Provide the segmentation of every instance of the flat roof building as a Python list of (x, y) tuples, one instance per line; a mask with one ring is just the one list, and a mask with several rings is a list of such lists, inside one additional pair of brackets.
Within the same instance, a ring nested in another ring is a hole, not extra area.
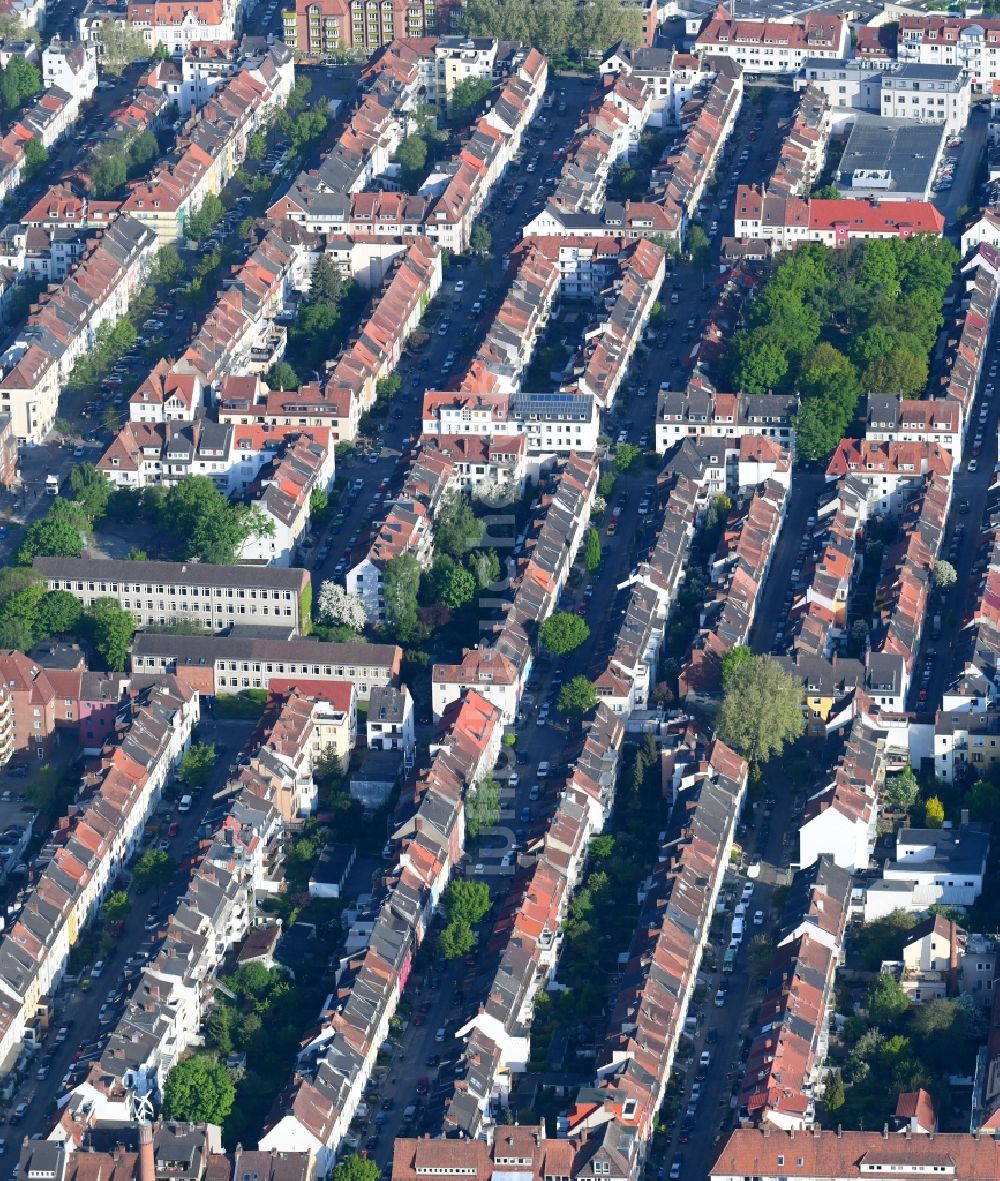
[(916, 122), (910, 118), (896, 118), (860, 112), (851, 130), (836, 176), (837, 186), (845, 197), (895, 201), (928, 199), (946, 139), (945, 123)]
[(299, 632), (308, 619), (305, 593), (310, 586), (310, 574), (306, 569), (257, 566), (218, 566), (194, 562), (137, 561), (83, 558), (37, 557), (32, 566), (46, 580), (48, 589), (68, 591), (86, 608), (99, 598), (113, 598), (134, 617), (139, 627), (170, 624), (181, 621), (199, 623), (212, 632), (247, 624), (281, 627)]

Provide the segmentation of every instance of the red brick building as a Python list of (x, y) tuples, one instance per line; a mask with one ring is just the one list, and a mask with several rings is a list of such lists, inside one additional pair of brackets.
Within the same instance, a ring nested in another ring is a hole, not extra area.
[(349, 49), (368, 54), (397, 38), (414, 38), (435, 34), (438, 30), (438, 10), (447, 7), (444, 0), (380, 0), (295, 0), (295, 7), (283, 10), (283, 38), (302, 56), (321, 56)]

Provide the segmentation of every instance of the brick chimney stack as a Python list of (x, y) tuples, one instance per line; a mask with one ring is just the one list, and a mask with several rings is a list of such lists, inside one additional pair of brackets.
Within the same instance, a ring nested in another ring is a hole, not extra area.
[(155, 1163), (152, 1126), (148, 1122), (142, 1121), (139, 1126), (139, 1181), (155, 1181)]

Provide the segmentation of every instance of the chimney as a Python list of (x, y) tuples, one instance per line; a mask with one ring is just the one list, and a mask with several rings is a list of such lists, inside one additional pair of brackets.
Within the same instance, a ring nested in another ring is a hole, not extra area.
[(148, 1122), (142, 1121), (139, 1126), (139, 1181), (155, 1181), (155, 1164), (152, 1127)]
[[(883, 1125), (882, 1135), (884, 1140), (889, 1140), (889, 1127), (887, 1123)], [(142, 1179), (139, 1180), (142, 1181)]]
[(968, 808), (962, 808), (960, 811), (960, 827), (965, 828), (969, 825), (970, 819), (970, 814)]

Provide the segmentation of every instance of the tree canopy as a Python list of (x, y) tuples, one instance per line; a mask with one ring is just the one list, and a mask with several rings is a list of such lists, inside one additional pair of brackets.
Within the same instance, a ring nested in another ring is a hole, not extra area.
[(236, 1094), (235, 1084), (226, 1069), (209, 1054), (196, 1054), (177, 1063), (168, 1074), (164, 1084), (163, 1097), (164, 1118), (186, 1122), (223, 1124), (232, 1109)]
[(484, 533), (484, 524), (476, 515), (467, 496), (458, 492), (451, 492), (444, 499), (434, 520), (434, 545), (436, 554), (445, 554), (454, 559), (461, 559), (467, 551), (479, 545)]
[(373, 1159), (353, 1154), (344, 1157), (337, 1163), (333, 1171), (333, 1181), (378, 1181), (380, 1174), (379, 1164)]
[(597, 692), (591, 681), (584, 676), (580, 675), (574, 677), (563, 686), (558, 696), (557, 703), (557, 710), (565, 715), (580, 717), (590, 712), (597, 705)]
[(723, 741), (741, 753), (755, 766), (767, 761), (774, 754), (780, 754), (786, 742), (799, 738), (805, 728), (802, 710), (803, 691), (801, 682), (771, 657), (754, 655), (735, 666), (726, 680), (724, 696), (717, 720), (718, 732)]
[(208, 476), (187, 476), (165, 492), (159, 507), (159, 524), (165, 535), (172, 540), (176, 555), (183, 560), (196, 560), (219, 565), (230, 565), (234, 563), (241, 547), (249, 537), (273, 535), (273, 522), (267, 520), (256, 506), (230, 503)]
[(92, 654), (100, 666), (112, 671), (123, 671), (136, 625), (134, 617), (120, 606), (118, 600), (110, 597), (103, 597), (95, 600), (85, 611), (82, 618), (83, 626)]
[(590, 629), (583, 619), (572, 613), (556, 611), (543, 622), (539, 629), (539, 637), (544, 647), (553, 654), (559, 656), (564, 655), (576, 649), (589, 638)]
[(473, 35), (515, 40), (536, 45), (544, 51), (564, 54), (567, 48), (585, 55), (602, 53), (620, 40), (643, 44), (643, 20), (641, 11), (635, 6), (619, 4), (617, 0), (536, 0), (532, 5), (520, 0), (470, 0), (461, 13), (464, 30)]
[(796, 426), (797, 453), (807, 460), (823, 461), (852, 423), (863, 389), (918, 397), (926, 385), (929, 355), (943, 321), (942, 302), (959, 256), (948, 240), (922, 235), (907, 239), (867, 239), (842, 250), (808, 243), (783, 256), (766, 285), (748, 307), (744, 324), (731, 341), (725, 375), (734, 387), (749, 393), (800, 393), (801, 405)]

